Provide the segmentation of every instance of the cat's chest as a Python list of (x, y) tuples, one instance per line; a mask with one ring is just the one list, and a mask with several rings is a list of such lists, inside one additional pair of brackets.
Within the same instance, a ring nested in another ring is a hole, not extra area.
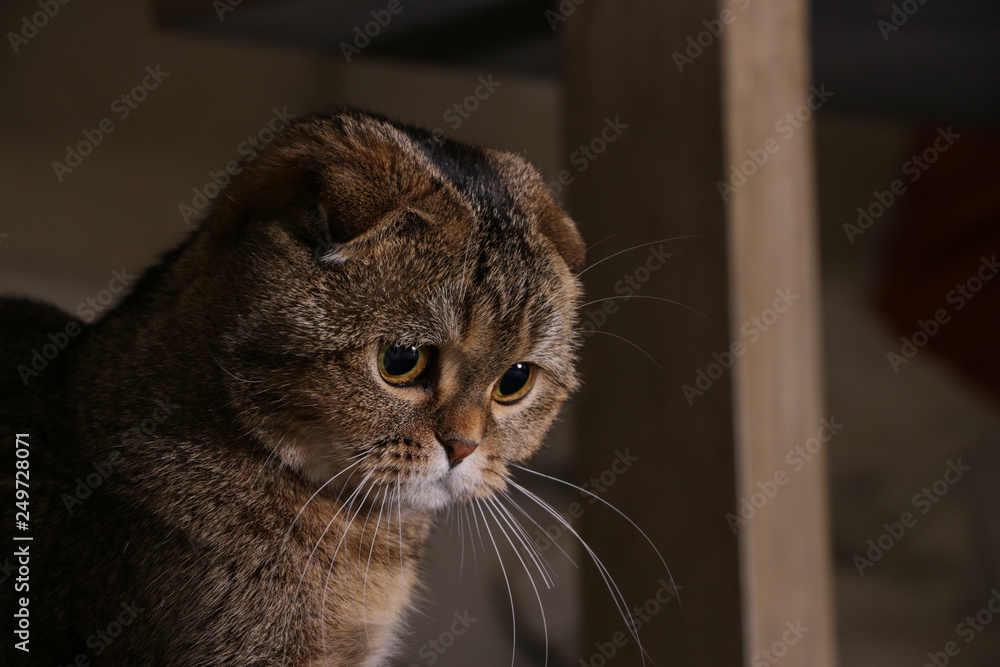
[(404, 516), (404, 526), (390, 525), (384, 520), (379, 524), (364, 526), (362, 521), (351, 525), (346, 532), (330, 530), (323, 536), (303, 579), (301, 603), (312, 610), (316, 622), (307, 640), (310, 661), (304, 664), (327, 667), (346, 665), (363, 665), (371, 667), (382, 665), (395, 648), (418, 583), (419, 559), (426, 533), (422, 525), (407, 524)]

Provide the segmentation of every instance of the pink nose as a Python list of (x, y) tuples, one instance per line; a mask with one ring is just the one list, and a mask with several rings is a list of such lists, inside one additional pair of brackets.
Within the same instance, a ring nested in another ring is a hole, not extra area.
[(473, 444), (469, 444), (460, 440), (449, 440), (442, 443), (445, 450), (446, 450), (451, 467), (455, 467), (459, 463), (475, 451), (477, 445)]

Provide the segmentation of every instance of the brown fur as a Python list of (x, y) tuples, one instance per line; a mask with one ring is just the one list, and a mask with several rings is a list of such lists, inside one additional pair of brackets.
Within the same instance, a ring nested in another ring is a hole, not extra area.
[[(576, 386), (574, 326), (584, 248), (573, 223), (552, 199), (537, 173), (517, 156), (433, 138), (427, 133), (368, 114), (344, 111), (300, 120), (275, 139), (222, 193), (200, 229), (147, 274), (123, 303), (80, 337), (26, 389), (14, 368), (65, 319), (39, 306), (3, 301), (3, 384), (18, 397), (2, 414), (4, 431), (32, 433), (34, 544), (32, 607), (37, 652), (56, 665), (85, 652), (95, 664), (377, 665), (389, 655), (418, 581), (420, 555), (436, 508), (503, 490), (509, 466), (533, 455), (562, 402)], [(386, 342), (431, 346), (437, 353), (422, 381), (409, 387), (391, 387), (377, 374), (377, 352)], [(538, 380), (524, 400), (503, 406), (490, 399), (492, 386), (510, 365), (525, 360), (539, 365)], [(99, 657), (86, 638), (115, 619), (122, 601), (145, 608)], [(115, 468), (89, 498), (65, 508), (77, 480), (108, 460)], [(442, 442), (456, 439), (478, 444), (474, 454), (449, 470)]]

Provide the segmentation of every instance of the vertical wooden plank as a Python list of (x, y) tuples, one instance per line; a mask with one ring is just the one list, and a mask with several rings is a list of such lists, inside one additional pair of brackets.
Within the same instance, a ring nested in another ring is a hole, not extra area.
[[(714, 186), (723, 173), (721, 55), (718, 45), (705, 49), (693, 65), (680, 73), (671, 54), (684, 49), (687, 37), (705, 30), (702, 21), (719, 14), (715, 1), (622, 0), (613, 3), (590, 1), (579, 5), (557, 29), (563, 31), (568, 155), (593, 142), (609, 119), (629, 126), (582, 170), (571, 161), (570, 208), (591, 245), (617, 233), (588, 252), (592, 263), (632, 245), (694, 233), (703, 236), (661, 244), (672, 255), (637, 294), (671, 299), (701, 311), (708, 319), (683, 308), (648, 299), (623, 300), (600, 331), (624, 337), (654, 356), (662, 370), (624, 342), (602, 334), (588, 337), (584, 354), (585, 387), (579, 400), (580, 481), (597, 480), (611, 466), (615, 451), (629, 450), (639, 461), (602, 495), (635, 520), (662, 550), (678, 584), (683, 610), (674, 600), (659, 607), (653, 601), (664, 574), (654, 554), (632, 527), (613, 514), (588, 504), (582, 520), (586, 535), (633, 607), (648, 605), (640, 634), (648, 664), (698, 666), (738, 665), (742, 658), (738, 541), (724, 519), (735, 505), (735, 465), (730, 374), (724, 372), (703, 395), (688, 400), (681, 387), (729, 344), (725, 206)], [(632, 642), (622, 648), (607, 644), (625, 627), (600, 578), (591, 568), (585, 582), (585, 646), (572, 664), (599, 666), (614, 649), (606, 664), (639, 665), (641, 655)], [(611, 259), (585, 273), (588, 300), (615, 296), (614, 285), (625, 275), (638, 278), (654, 244)], [(584, 309), (584, 322), (597, 322), (600, 303)]]
[[(572, 168), (571, 209), (591, 243), (619, 233), (590, 254), (592, 262), (630, 245), (694, 232), (704, 236), (675, 246), (667, 265), (643, 287), (642, 295), (673, 299), (702, 311), (709, 320), (631, 300), (597, 329), (627, 338), (653, 355), (663, 369), (634, 361), (628, 348), (606, 336), (590, 336), (585, 355), (586, 388), (580, 400), (580, 480), (600, 479), (614, 451), (628, 447), (640, 461), (623, 482), (601, 492), (638, 522), (663, 549), (681, 590), (683, 610), (669, 604), (645, 622), (643, 648), (660, 664), (704, 665), (773, 664), (831, 667), (834, 663), (825, 473), (821, 405), (818, 290), (810, 124), (799, 107), (809, 102), (805, 0), (659, 3), (652, 0), (622, 0), (615, 3), (583, 2), (556, 27), (563, 31), (568, 153), (591, 143), (607, 118), (629, 125), (583, 168)], [(583, 517), (585, 533), (634, 606), (643, 605), (656, 590), (655, 558), (626, 523), (588, 508)], [(591, 573), (585, 585), (586, 644), (577, 665), (637, 664), (638, 649), (627, 644), (605, 659), (611, 637), (624, 626), (599, 577)], [(615, 280), (639, 268), (646, 256), (640, 250), (600, 265), (586, 275), (589, 299), (611, 296)], [(785, 457), (796, 448), (817, 449), (819, 453), (793, 463)], [(739, 514), (742, 498), (758, 506)], [(733, 166), (748, 173), (731, 181)], [(596, 323), (585, 308), (584, 322)]]
[(736, 189), (727, 190), (729, 230), (732, 338), (741, 339), (740, 327), (757, 316), (767, 328), (734, 367), (739, 496), (764, 504), (740, 529), (745, 636), (748, 660), (764, 651), (781, 652), (783, 666), (831, 667), (835, 662), (825, 457), (827, 443), (839, 428), (835, 423), (824, 426), (822, 410), (819, 289), (811, 116), (832, 92), (818, 85), (810, 89), (807, 3), (803, 0), (774, 0), (742, 10), (747, 0), (735, 0), (727, 4), (735, 18), (723, 37), (727, 156), (724, 180)]

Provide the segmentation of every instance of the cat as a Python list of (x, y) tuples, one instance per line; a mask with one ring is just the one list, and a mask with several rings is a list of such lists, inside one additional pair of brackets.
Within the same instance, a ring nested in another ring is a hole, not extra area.
[(8, 620), (24, 605), (31, 621), (13, 620), (30, 653), (7, 646), (9, 664), (377, 666), (394, 653), (417, 589), (424, 544), (438, 509), (466, 503), (479, 508), (507, 490), (511, 471), (534, 454), (563, 402), (578, 387), (576, 316), (585, 249), (576, 225), (551, 195), (536, 170), (517, 155), (458, 142), (364, 111), (342, 109), (295, 120), (230, 180), (191, 235), (144, 274), (121, 303), (91, 325), (30, 299), (0, 301), (4, 526), (14, 526), (15, 464), (24, 459), (25, 521), (30, 574), (22, 593), (3, 585)]

